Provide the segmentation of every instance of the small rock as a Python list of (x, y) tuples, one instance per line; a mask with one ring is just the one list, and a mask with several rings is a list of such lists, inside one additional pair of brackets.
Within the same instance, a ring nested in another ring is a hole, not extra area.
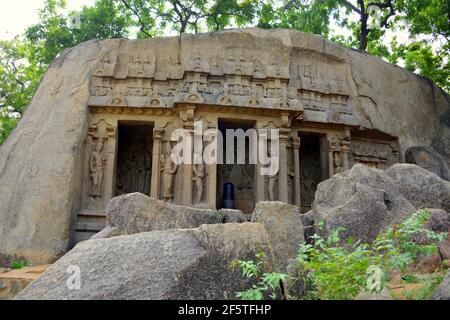
[(433, 301), (434, 300), (450, 300), (450, 272), (449, 270), (445, 277), (441, 283), (435, 290), (432, 296)]
[(443, 260), (449, 260), (450, 258), (450, 243), (447, 241), (446, 241), (438, 244), (438, 246), (439, 252)]
[(389, 295), (389, 291), (386, 287), (382, 289), (380, 293), (373, 293), (363, 290), (353, 299), (355, 300), (391, 300), (390, 293)]
[(246, 215), (244, 215), (242, 211), (233, 209), (219, 209), (218, 212), (219, 220), (223, 223), (241, 223), (245, 222), (249, 220)]

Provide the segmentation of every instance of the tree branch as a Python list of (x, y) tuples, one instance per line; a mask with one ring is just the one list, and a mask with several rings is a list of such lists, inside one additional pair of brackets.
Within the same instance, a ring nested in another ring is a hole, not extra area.
[(119, 0), (122, 4), (132, 12), (138, 18), (140, 25), (140, 31), (145, 34), (149, 37), (151, 38), (153, 36), (144, 28), (146, 28), (146, 24), (142, 19), (142, 18), (135, 8), (134, 8), (125, 0)]

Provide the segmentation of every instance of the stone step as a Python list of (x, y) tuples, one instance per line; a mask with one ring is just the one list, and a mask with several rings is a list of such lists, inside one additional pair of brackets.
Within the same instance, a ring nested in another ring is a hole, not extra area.
[(98, 232), (88, 232), (76, 231), (75, 233), (74, 242), (77, 243), (88, 240), (94, 235)]
[(75, 228), (74, 243), (76, 243), (90, 239), (91, 237), (103, 229), (104, 229), (106, 221), (106, 216), (103, 211), (87, 210), (83, 210), (78, 215), (77, 220)]
[(103, 222), (91, 221), (77, 221), (76, 226), (76, 231), (85, 232), (98, 232), (102, 230), (105, 226), (105, 223)]

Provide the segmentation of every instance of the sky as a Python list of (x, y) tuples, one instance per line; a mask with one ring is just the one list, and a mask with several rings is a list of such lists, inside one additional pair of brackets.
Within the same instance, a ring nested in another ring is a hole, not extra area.
[[(0, 0), (0, 8), (3, 8), (0, 12), (0, 40), (7, 40), (11, 39), (15, 36), (23, 33), (27, 27), (38, 22), (39, 22), (38, 9), (43, 8), (45, 0)], [(67, 0), (67, 12), (80, 9), (84, 5), (93, 5), (96, 0)], [(400, 42), (402, 43), (408, 42), (408, 36), (406, 32), (396, 32), (388, 31), (386, 35), (387, 41), (390, 41), (394, 35), (398, 37)], [(345, 34), (349, 34), (350, 31), (342, 29), (334, 25), (334, 33)]]
[[(44, 6), (44, 0), (0, 0), (0, 40), (7, 40), (12, 38), (16, 35), (23, 33), (28, 26), (36, 23), (39, 21), (38, 14), (38, 10)], [(67, 5), (68, 11), (79, 9), (84, 5), (91, 5), (95, 3), (95, 0), (67, 0)]]

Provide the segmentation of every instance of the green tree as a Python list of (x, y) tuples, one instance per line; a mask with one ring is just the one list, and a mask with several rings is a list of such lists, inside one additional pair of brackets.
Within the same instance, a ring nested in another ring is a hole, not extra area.
[(257, 15), (259, 18), (257, 22), (258, 27), (267, 29), (276, 28), (287, 28), (294, 29), (309, 33), (318, 34), (327, 38), (330, 30), (330, 17), (337, 12), (336, 0), (324, 0), (320, 1), (314, 0), (291, 0), (289, 1), (264, 1), (258, 9)]
[(450, 46), (449, 42), (450, 36), (450, 0), (398, 0), (398, 10), (403, 13), (396, 20), (397, 27), (407, 30), (410, 38), (411, 42), (407, 44), (398, 44), (395, 38), (391, 45), (392, 55), (388, 58), (390, 62), (395, 63), (403, 62), (406, 69), (429, 78), (446, 91), (450, 93)]
[(214, 31), (221, 30), (230, 25), (243, 26), (253, 20), (257, 5), (262, 1), (252, 0), (246, 0), (242, 1), (234, 0), (171, 0), (167, 1), (161, 0), (116, 0), (121, 6), (122, 12), (134, 16), (134, 23), (139, 29), (138, 37), (141, 38), (151, 37), (173, 31), (180, 33), (191, 32), (196, 33), (209, 30)]
[(95, 6), (82, 8), (79, 13), (73, 12), (71, 16), (79, 16), (79, 25), (72, 25), (69, 16), (62, 15), (59, 11), (65, 8), (65, 1), (47, 0), (43, 9), (39, 11), (40, 22), (27, 28), (23, 36), (19, 36), (12, 40), (0, 42), (0, 144), (4, 141), (19, 120), (30, 101), (45, 71), (54, 58), (65, 49), (87, 40), (97, 38), (126, 37), (131, 26), (131, 18), (119, 11), (119, 7), (114, 0), (100, 0), (96, 2)]

